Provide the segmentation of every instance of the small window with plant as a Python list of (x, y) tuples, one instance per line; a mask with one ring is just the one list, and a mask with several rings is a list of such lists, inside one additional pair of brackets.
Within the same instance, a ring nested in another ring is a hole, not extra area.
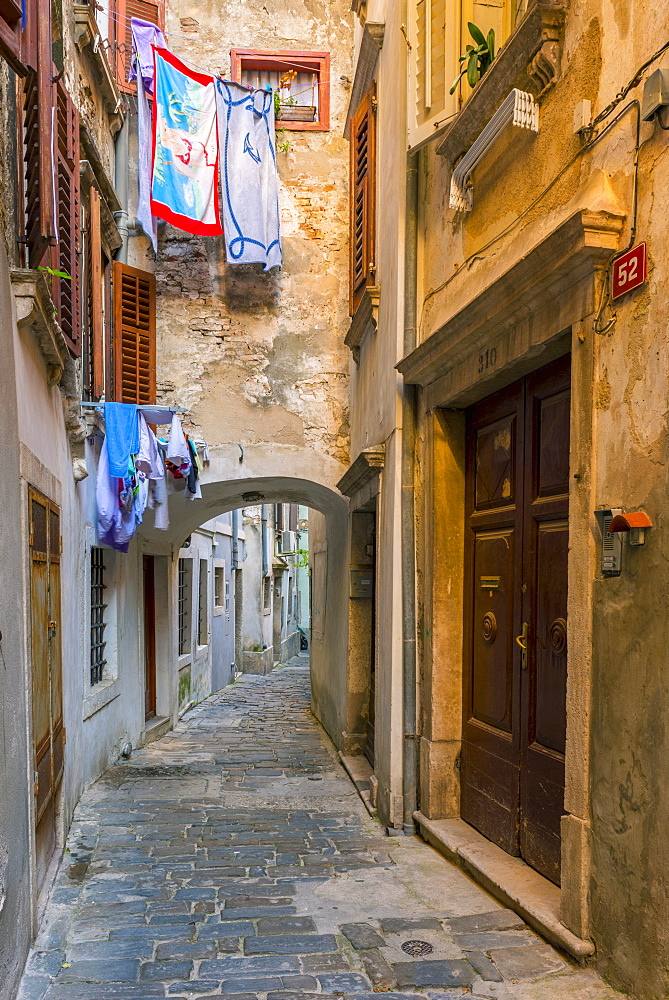
[(462, 78), (466, 76), (469, 87), (474, 88), (490, 66), (495, 57), (495, 31), (491, 28), (485, 36), (480, 28), (472, 22), (468, 22), (468, 28), (475, 45), (468, 44), (464, 53), (459, 58), (461, 69), (450, 89), (450, 95), (454, 94), (458, 87)]

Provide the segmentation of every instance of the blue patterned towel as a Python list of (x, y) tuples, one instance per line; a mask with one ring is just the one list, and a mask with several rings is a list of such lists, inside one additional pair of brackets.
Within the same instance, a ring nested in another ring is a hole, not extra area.
[(223, 220), (228, 263), (262, 263), (265, 271), (282, 265), (282, 254), (280, 238), (277, 171), (274, 135), (275, 129), (273, 92), (263, 90), (250, 90), (238, 84), (217, 79), (216, 94), (223, 196)]

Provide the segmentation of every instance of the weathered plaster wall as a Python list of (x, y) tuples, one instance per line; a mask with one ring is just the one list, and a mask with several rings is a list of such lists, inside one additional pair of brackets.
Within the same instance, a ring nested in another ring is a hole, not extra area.
[[(595, 940), (598, 965), (614, 984), (643, 997), (665, 997), (669, 986), (669, 850), (662, 832), (668, 826), (669, 740), (665, 723), (669, 705), (665, 675), (669, 546), (662, 530), (668, 515), (666, 481), (669, 376), (666, 301), (669, 261), (666, 246), (667, 133), (652, 123), (641, 125), (638, 220), (634, 242), (648, 241), (650, 271), (647, 286), (616, 304), (617, 322), (605, 335), (593, 331), (592, 303), (574, 316), (572, 442), (573, 485), (571, 510), (569, 722), (566, 807), (571, 815), (563, 828), (563, 917), (574, 930)], [(597, 115), (669, 35), (667, 10), (642, 3), (632, 14), (628, 4), (581, 0), (568, 8), (561, 77), (540, 102), (540, 133), (509, 132), (473, 174), (474, 211), (457, 215), (447, 206), (451, 166), (430, 146), (422, 153), (421, 258), (418, 305), (420, 338), (424, 340), (485, 291), (491, 281), (578, 208), (601, 209), (626, 216), (620, 247), (627, 245), (632, 221), (635, 111), (629, 111), (591, 151), (577, 157), (581, 140), (572, 134), (572, 111), (580, 99), (589, 98)], [(426, 629), (430, 613), (440, 618), (426, 656), (426, 709), (435, 739), (452, 740), (450, 698), (457, 699), (459, 665), (443, 640), (452, 615), (449, 576), (461, 558), (454, 552), (425, 583)], [(644, 549), (625, 547), (622, 577), (604, 580), (599, 572), (600, 540), (592, 512), (597, 505), (647, 510), (655, 526)], [(449, 766), (432, 767), (424, 748), (425, 797), (447, 815), (457, 797), (457, 785), (448, 783)], [(431, 528), (436, 552), (452, 544), (447, 535)], [(451, 480), (448, 467), (442, 467), (439, 489)], [(628, 100), (641, 97), (643, 81), (631, 90)], [(436, 502), (425, 517), (444, 517)], [(454, 620), (451, 633), (457, 639), (460, 627)], [(556, 314), (570, 299), (554, 303)], [(433, 777), (441, 767), (444, 777), (435, 783)]]
[[(31, 765), (27, 731), (26, 670), (25, 646), (21, 623), (23, 618), (21, 572), (23, 566), (25, 535), (19, 530), (9, 530), (5, 527), (0, 533), (0, 587), (3, 597), (0, 603), (0, 737), (3, 743), (0, 758), (0, 912), (0, 999), (9, 1000), (14, 997), (30, 941), (31, 926), (29, 773)], [(19, 481), (19, 444), (15, 374), (15, 351), (8, 263), (4, 243), (0, 245), (0, 343), (3, 362), (0, 368), (0, 424), (0, 460), (5, 473), (0, 484), (0, 503), (4, 525), (21, 525), (23, 518), (21, 491), (16, 488)]]

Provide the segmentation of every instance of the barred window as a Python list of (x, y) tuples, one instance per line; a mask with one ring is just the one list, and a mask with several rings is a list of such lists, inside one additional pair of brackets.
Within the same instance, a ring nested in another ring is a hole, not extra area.
[(107, 606), (104, 600), (104, 592), (106, 588), (104, 580), (105, 567), (104, 562), (104, 549), (94, 546), (91, 550), (91, 572), (90, 595), (91, 612), (90, 667), (90, 682), (92, 687), (102, 681), (106, 664), (105, 651), (107, 644), (104, 635), (107, 624), (105, 620), (105, 613)]
[(178, 567), (178, 646), (179, 656), (190, 652), (191, 603), (192, 569), (192, 559), (179, 558)]

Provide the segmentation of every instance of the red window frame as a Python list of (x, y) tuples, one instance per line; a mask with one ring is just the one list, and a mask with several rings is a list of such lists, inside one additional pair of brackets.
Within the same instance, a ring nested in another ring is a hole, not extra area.
[(118, 86), (122, 92), (136, 94), (136, 82), (128, 82), (127, 78), (130, 62), (128, 48), (131, 44), (130, 18), (136, 16), (156, 24), (161, 31), (165, 32), (165, 0), (111, 0), (109, 5), (110, 15), (110, 26), (109, 31), (112, 42), (112, 51), (110, 55)]
[(307, 72), (312, 71), (318, 75), (319, 97), (319, 120), (314, 122), (295, 122), (279, 121), (278, 128), (294, 131), (330, 131), (330, 52), (287, 50), (266, 51), (251, 49), (231, 49), (231, 78), (234, 82), (241, 83), (243, 69), (276, 70), (283, 72), (296, 68), (296, 63)]

